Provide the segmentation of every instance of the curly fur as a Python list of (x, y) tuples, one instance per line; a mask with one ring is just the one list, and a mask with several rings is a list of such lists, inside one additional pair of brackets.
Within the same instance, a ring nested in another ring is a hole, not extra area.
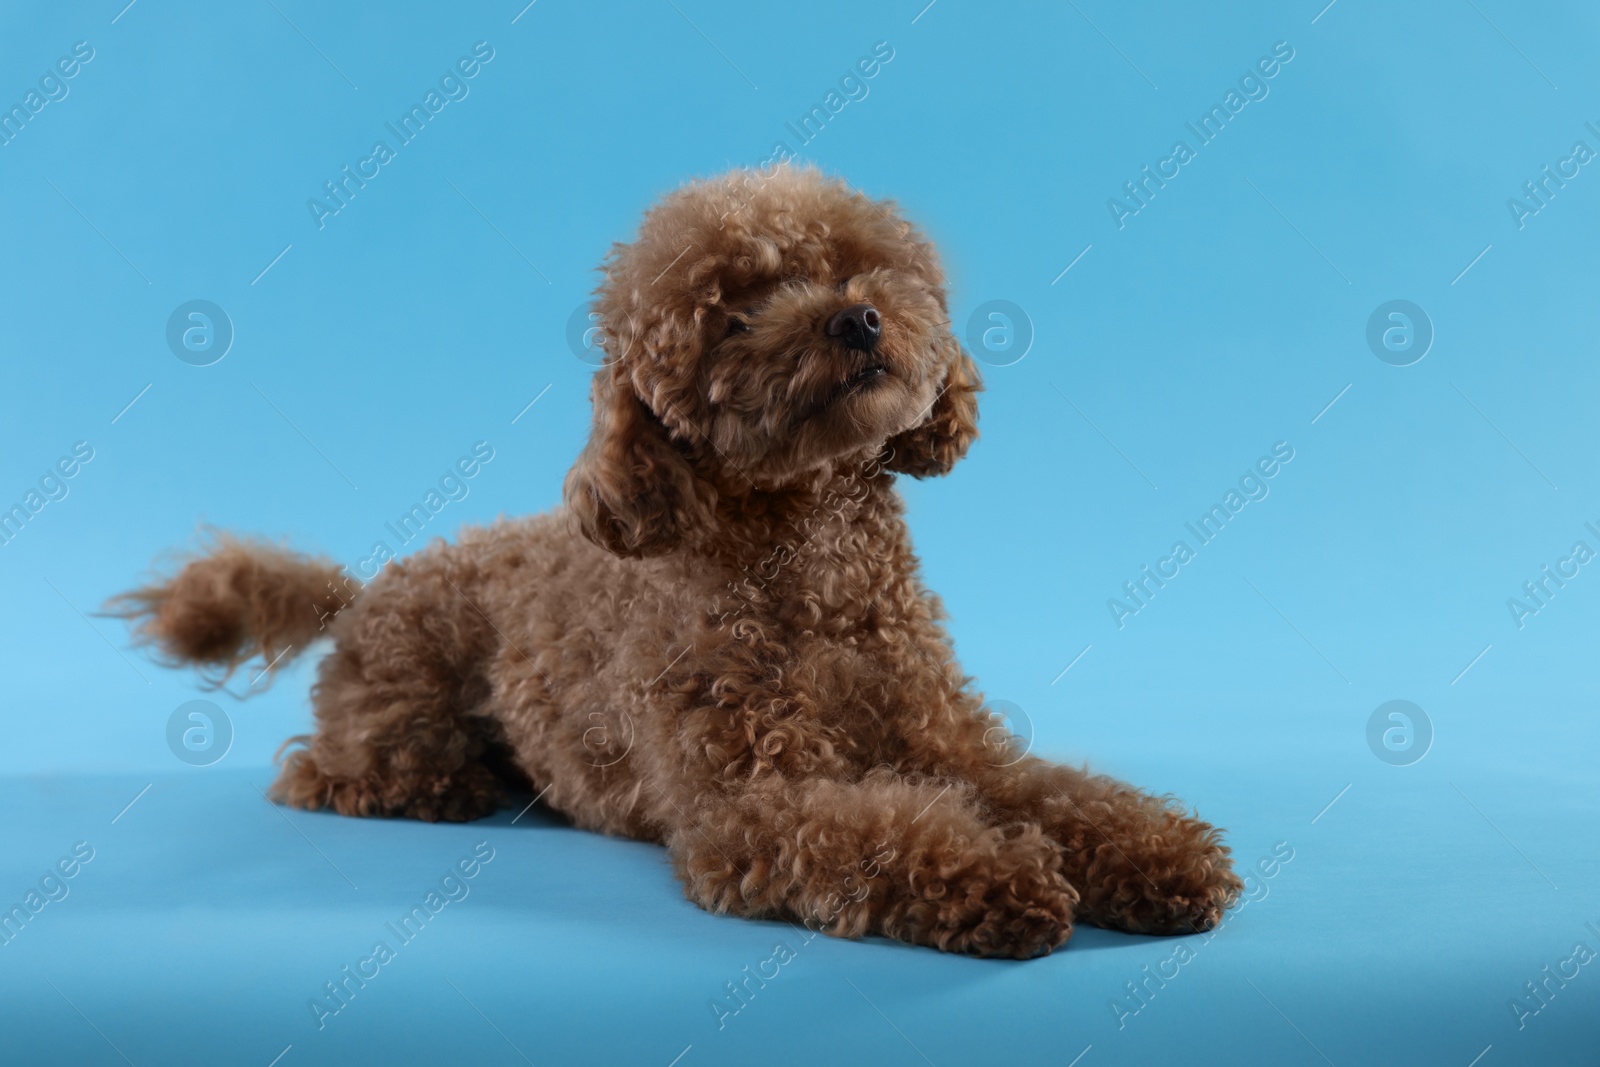
[[(291, 806), (462, 821), (494, 812), (510, 787), (531, 787), (583, 828), (665, 843), (691, 900), (718, 913), (789, 918), (844, 936), (875, 934), (980, 956), (1032, 957), (1065, 943), (1076, 920), (1147, 933), (1187, 932), (1211, 927), (1241, 890), (1218, 832), (1168, 800), (994, 743), (998, 727), (955, 661), (938, 600), (922, 586), (893, 476), (944, 474), (975, 439), (979, 373), (950, 330), (943, 276), (933, 246), (888, 204), (810, 170), (786, 168), (689, 184), (649, 211), (634, 242), (613, 247), (596, 300), (608, 361), (594, 376), (592, 434), (565, 481), (565, 505), (552, 513), (471, 530), (387, 567), (341, 611), (335, 564), (226, 538), (171, 577), (123, 597), (117, 605), (169, 657), (229, 671), (250, 656), (301, 650), (327, 621), (333, 643), (313, 691), (317, 731), (288, 757), (273, 794)], [(823, 326), (838, 308), (865, 302), (881, 311), (882, 338), (871, 354), (844, 347)]]

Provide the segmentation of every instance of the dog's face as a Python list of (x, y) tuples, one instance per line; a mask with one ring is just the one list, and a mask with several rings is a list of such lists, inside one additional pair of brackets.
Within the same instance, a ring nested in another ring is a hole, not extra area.
[(624, 555), (645, 555), (673, 547), (697, 524), (707, 522), (719, 492), (774, 491), (827, 467), (879, 458), (888, 468), (919, 476), (946, 472), (974, 439), (978, 374), (950, 330), (943, 280), (932, 247), (888, 205), (876, 203), (813, 170), (781, 168), (765, 172), (741, 172), (684, 187), (650, 210), (633, 245), (615, 245), (597, 301), (607, 359), (594, 381), (595, 422), (588, 447), (567, 479), (566, 498), (587, 536)]

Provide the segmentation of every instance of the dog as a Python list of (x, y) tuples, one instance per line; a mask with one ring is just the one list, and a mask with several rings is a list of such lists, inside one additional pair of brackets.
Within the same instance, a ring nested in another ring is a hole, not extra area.
[(847, 938), (874, 935), (982, 957), (1035, 958), (1065, 943), (1076, 921), (1153, 935), (1207, 931), (1242, 890), (1220, 832), (1167, 798), (1029, 754), (989, 711), (956, 662), (939, 600), (923, 587), (895, 479), (946, 474), (975, 440), (980, 373), (951, 330), (944, 277), (933, 244), (896, 209), (812, 168), (784, 166), (687, 183), (647, 212), (634, 241), (612, 246), (595, 299), (605, 361), (592, 377), (593, 426), (553, 512), (469, 530), (388, 565), (359, 591), (336, 563), (221, 534), (179, 569), (109, 603), (168, 659), (201, 667), (219, 681), (257, 655), (273, 671), (324, 633), (333, 640), (314, 686), (315, 734), (293, 739), (271, 796), (297, 808), (457, 822), (491, 815), (515, 789), (533, 791), (580, 828), (664, 844), (689, 899), (713, 913), (784, 919)]

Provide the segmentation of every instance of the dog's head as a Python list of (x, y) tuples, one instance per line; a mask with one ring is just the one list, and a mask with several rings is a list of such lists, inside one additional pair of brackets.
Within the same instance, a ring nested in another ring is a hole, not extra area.
[(976, 436), (977, 371), (950, 329), (943, 278), (933, 247), (886, 202), (876, 202), (813, 169), (781, 167), (765, 171), (742, 171), (685, 186), (648, 211), (634, 243), (614, 245), (596, 301), (606, 360), (592, 382), (593, 424), (589, 443), (566, 479), (565, 498), (585, 535), (604, 547), (628, 557), (658, 553), (680, 544), (689, 531), (710, 521), (719, 493), (776, 492), (831, 467), (880, 459), (886, 468), (920, 477), (948, 472)]

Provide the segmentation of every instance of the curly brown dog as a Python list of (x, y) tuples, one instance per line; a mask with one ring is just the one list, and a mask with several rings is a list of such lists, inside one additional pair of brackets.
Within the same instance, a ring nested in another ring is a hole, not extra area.
[(1211, 928), (1241, 890), (1218, 831), (1164, 798), (1026, 754), (989, 713), (954, 659), (938, 599), (922, 587), (894, 476), (945, 474), (974, 441), (979, 374), (950, 329), (944, 281), (933, 246), (893, 208), (809, 169), (781, 168), (689, 184), (649, 211), (634, 243), (613, 247), (596, 300), (607, 361), (592, 380), (593, 432), (565, 482), (564, 508), (469, 531), (388, 566), (346, 606), (351, 580), (335, 564), (224, 536), (175, 575), (112, 602), (171, 658), (228, 673), (254, 655), (279, 664), (326, 632), (334, 640), (313, 692), (317, 731), (288, 756), (272, 795), (291, 805), (356, 815), (466, 821), (495, 812), (511, 786), (530, 787), (581, 827), (665, 844), (693, 902), (714, 912), (800, 921), (844, 937), (874, 934), (981, 956), (1034, 957), (1065, 942), (1075, 919), (1136, 932), (1177, 933)]

